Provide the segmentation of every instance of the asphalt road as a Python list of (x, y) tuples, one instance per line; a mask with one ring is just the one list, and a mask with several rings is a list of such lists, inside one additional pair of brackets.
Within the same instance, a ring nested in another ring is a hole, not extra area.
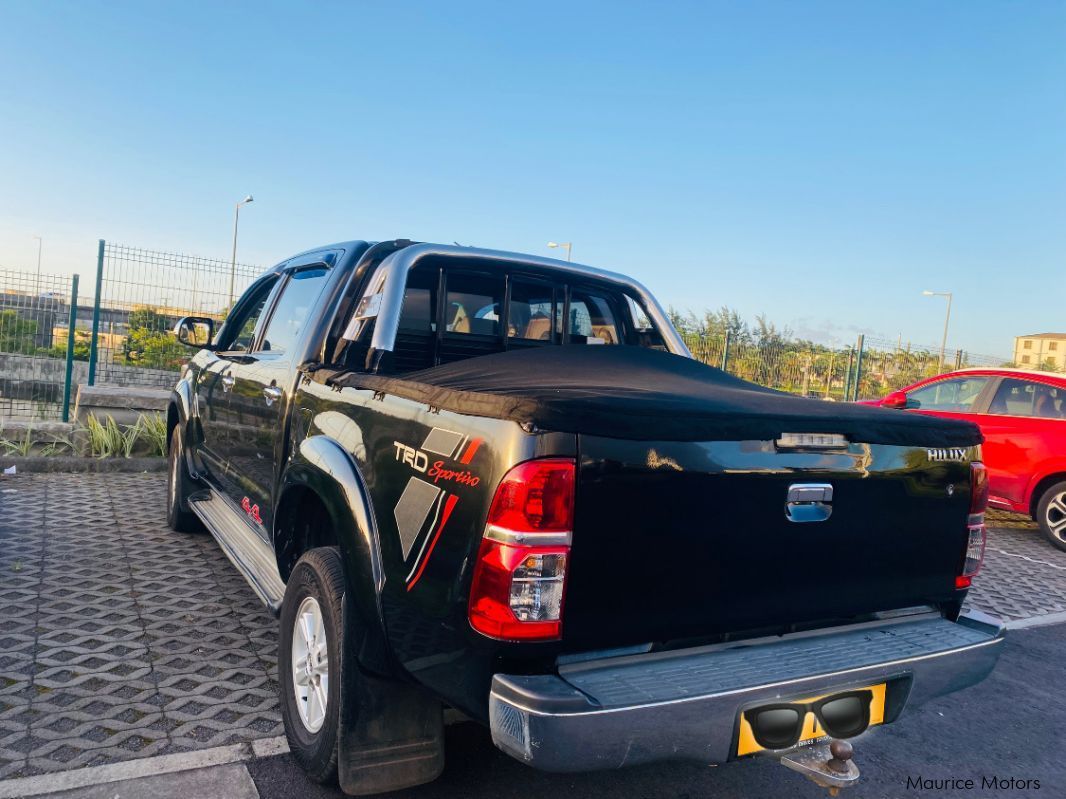
[[(1011, 632), (995, 674), (978, 686), (905, 712), (900, 721), (855, 740), (855, 760), (864, 774), (859, 785), (842, 794), (848, 799), (924, 797), (1066, 797), (1066, 667), (1066, 623), (1053, 626)], [(443, 775), (435, 783), (388, 795), (397, 799), (481, 799), (547, 797), (615, 798), (620, 797), (795, 797), (827, 797), (828, 793), (767, 758), (711, 768), (685, 763), (635, 767), (617, 771), (575, 775), (553, 775), (534, 771), (494, 749), (487, 730), (472, 722), (449, 727), (447, 737), (447, 764)], [(247, 764), (262, 799), (344, 796), (338, 789), (311, 784), (287, 754)], [(908, 779), (973, 780), (973, 787), (908, 789)], [(1000, 779), (999, 787), (982, 786), (982, 779)]]

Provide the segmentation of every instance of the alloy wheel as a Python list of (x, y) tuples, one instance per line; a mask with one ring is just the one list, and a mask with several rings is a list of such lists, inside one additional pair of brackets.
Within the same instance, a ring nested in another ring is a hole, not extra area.
[(292, 678), (298, 712), (303, 725), (310, 733), (316, 733), (322, 726), (327, 712), (329, 670), (327, 640), (321, 607), (315, 598), (308, 596), (301, 602), (295, 617), (291, 648)]
[(1046, 507), (1045, 512), (1045, 521), (1048, 529), (1053, 536), (1060, 541), (1066, 543), (1066, 492), (1062, 492), (1051, 498)]

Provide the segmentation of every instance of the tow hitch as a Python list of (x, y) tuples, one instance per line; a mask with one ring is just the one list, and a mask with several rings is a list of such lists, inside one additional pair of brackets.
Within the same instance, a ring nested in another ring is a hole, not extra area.
[(787, 767), (805, 776), (818, 785), (829, 790), (830, 796), (836, 796), (842, 788), (850, 787), (858, 781), (860, 774), (858, 767), (852, 762), (853, 746), (845, 740), (834, 740), (826, 744), (820, 744), (781, 756), (780, 762)]

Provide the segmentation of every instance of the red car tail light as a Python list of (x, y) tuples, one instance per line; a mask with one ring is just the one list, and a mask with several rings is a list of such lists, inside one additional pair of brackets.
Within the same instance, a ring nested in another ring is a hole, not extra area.
[(575, 462), (570, 459), (539, 459), (518, 465), (507, 473), (497, 488), (489, 513), (474, 572), (468, 609), (469, 620), (474, 629), (491, 638), (514, 641), (551, 640), (560, 638), (567, 563), (573, 524)]
[(979, 573), (982, 564), (986, 541), (985, 512), (988, 504), (989, 490), (987, 469), (982, 463), (976, 462), (971, 464), (971, 500), (969, 509), (967, 546), (964, 556), (961, 573), (955, 578), (955, 589), (965, 589), (970, 587), (973, 577)]

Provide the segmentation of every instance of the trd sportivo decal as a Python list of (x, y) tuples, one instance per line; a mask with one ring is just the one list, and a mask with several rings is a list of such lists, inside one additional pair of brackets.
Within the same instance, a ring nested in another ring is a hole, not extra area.
[[(429, 457), (425, 452), (413, 448), (401, 442), (394, 441), (395, 453), (395, 459), (402, 462), (431, 479), (436, 484), (442, 480), (475, 487), (480, 483), (480, 478), (468, 470), (446, 468), (444, 460), (436, 460), (431, 463)], [(460, 464), (470, 463), (466, 457), (472, 457), (482, 441), (478, 439), (469, 445), (466, 452), (460, 460)]]
[[(460, 466), (468, 465), (473, 459), (483, 441), (440, 428), (433, 428), (419, 449), (395, 440), (395, 460), (405, 464), (419, 474), (410, 477), (394, 509), (394, 513), (404, 561), (411, 566), (406, 579), (408, 592), (417, 583), (460, 497), (437, 486), (441, 482), (472, 488), (480, 484), (480, 478), (468, 469), (453, 468), (441, 459), (431, 459), (429, 453), (457, 461)], [(412, 559), (412, 554), (419, 539), (422, 543)]]
[(424, 557), (421, 551), (407, 579), (407, 590), (411, 591), (421, 577), (424, 569), (441, 534), (458, 500), (457, 495), (447, 495), (439, 521), (431, 538), (427, 538), (428, 547), (423, 543)]

